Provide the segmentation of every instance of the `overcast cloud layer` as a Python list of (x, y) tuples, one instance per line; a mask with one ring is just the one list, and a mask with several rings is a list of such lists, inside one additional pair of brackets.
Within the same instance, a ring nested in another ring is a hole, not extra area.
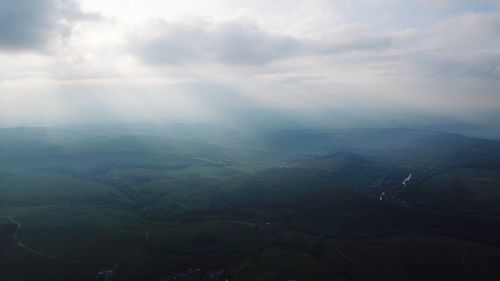
[(433, 0), (369, 0), (359, 1), (309, 0), (241, 1), (237, 0), (175, 1), (146, 0), (142, 1), (122, 0), (0, 0), (0, 125), (45, 124), (103, 120), (154, 121), (173, 119), (224, 118), (236, 107), (250, 106), (299, 110), (306, 108), (325, 107), (344, 108), (379, 107), (407, 108), (459, 117), (465, 110), (500, 110), (500, 1)]
[(0, 46), (3, 50), (10, 51), (23, 51), (28, 50), (37, 51), (45, 49), (50, 42), (70, 35), (72, 26), (75, 22), (85, 20), (98, 18), (96, 14), (88, 14), (81, 11), (77, 2), (58, 0), (23, 0), (19, 1), (7, 0), (0, 0)]

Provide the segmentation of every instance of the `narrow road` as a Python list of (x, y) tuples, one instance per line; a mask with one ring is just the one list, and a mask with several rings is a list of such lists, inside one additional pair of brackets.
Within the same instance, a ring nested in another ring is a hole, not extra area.
[(379, 280), (375, 274), (369, 271), (361, 264), (348, 255), (337, 246), (339, 245), (335, 245), (334, 247), (337, 252), (338, 253), (350, 263), (358, 268), (373, 279), (371, 280)]
[(179, 203), (184, 201), (188, 199), (205, 188), (203, 185), (202, 187), (200, 187), (193, 191), (189, 194), (183, 198), (177, 201)]
[(104, 279), (105, 281), (109, 281), (116, 271), (120, 263), (112, 262), (106, 262), (102, 263), (73, 260), (59, 257), (46, 254), (30, 247), (25, 244), (19, 239), (17, 235), (19, 230), (24, 226), (16, 220), (10, 216), (4, 215), (0, 217), (6, 218), (16, 225), (16, 229), (12, 235), (15, 240), (17, 245), (22, 248), (36, 255), (41, 257), (58, 261), (68, 263), (78, 264), (95, 265), (101, 265), (112, 266), (111, 274), (106, 275)]
[(117, 231), (127, 233), (142, 234), (144, 235), (144, 239), (143, 242), (134, 253), (134, 255), (137, 255), (143, 250), (145, 245), (149, 239), (151, 234), (152, 230), (150, 230), (146, 232), (135, 231), (120, 229), (115, 230)]

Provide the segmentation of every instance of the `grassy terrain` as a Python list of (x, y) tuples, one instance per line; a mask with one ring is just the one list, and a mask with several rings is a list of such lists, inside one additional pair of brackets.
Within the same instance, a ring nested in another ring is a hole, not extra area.
[(423, 198), (428, 198), (427, 200), (432, 201), (434, 205), (459, 212), (466, 212), (487, 215), (496, 215), (500, 214), (500, 206), (496, 203), (500, 201), (500, 169), (459, 168), (453, 168), (430, 178), (422, 184), (420, 190)]
[[(219, 132), (193, 131), (177, 135), (168, 130), (149, 134), (107, 132), (69, 128), (54, 130), (38, 128), (0, 129), (0, 280), (161, 280), (167, 276), (181, 280), (191, 274), (220, 276), (213, 280), (368, 280), (489, 280), (500, 275), (492, 261), (500, 260), (500, 221), (497, 203), (500, 198), (500, 143), (456, 135), (402, 129), (298, 130), (275, 132), (264, 131), (244, 138)], [(114, 271), (110, 278), (97, 274), (105, 269)], [(401, 182), (410, 172), (413, 178), (404, 187)]]

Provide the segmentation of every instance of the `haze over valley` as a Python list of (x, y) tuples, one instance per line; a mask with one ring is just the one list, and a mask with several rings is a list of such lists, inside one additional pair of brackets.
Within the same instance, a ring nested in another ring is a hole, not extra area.
[(269, 1), (209, 0), (205, 1), (57, 0), (0, 0), (0, 281), (291, 281), (397, 281), (476, 281), (500, 279), (500, 1), (407, 1), (283, 0)]

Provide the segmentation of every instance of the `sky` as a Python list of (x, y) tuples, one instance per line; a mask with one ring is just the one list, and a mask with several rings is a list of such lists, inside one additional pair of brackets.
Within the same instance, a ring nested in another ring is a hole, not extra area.
[(185, 0), (181, 1), (165, 0), (0, 0), (0, 126), (43, 125), (114, 120), (128, 122), (160, 122), (168, 120), (201, 120), (230, 118), (230, 113), (245, 107), (278, 109), (296, 111), (318, 108), (396, 108), (449, 115), (460, 119), (465, 111), (500, 111), (500, 1), (494, 0), (362, 0), (358, 1), (338, 0)]

